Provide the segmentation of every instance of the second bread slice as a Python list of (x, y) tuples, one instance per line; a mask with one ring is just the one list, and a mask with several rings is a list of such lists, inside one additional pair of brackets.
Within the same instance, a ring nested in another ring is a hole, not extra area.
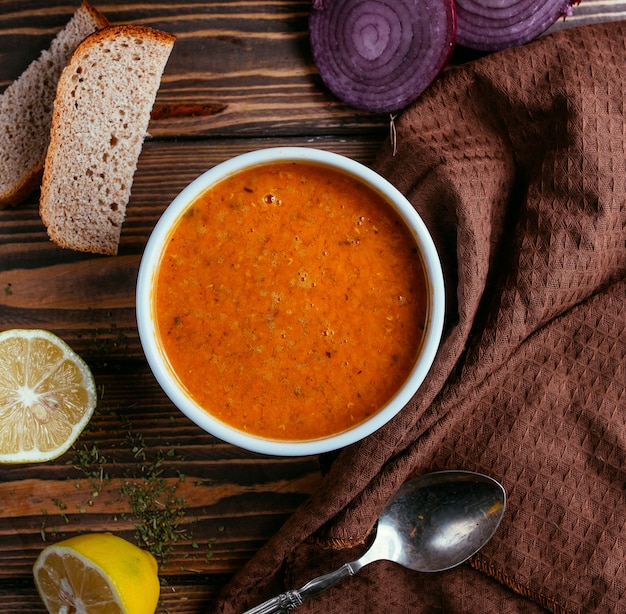
[(39, 187), (49, 139), (53, 105), (58, 78), (78, 45), (83, 39), (95, 31), (110, 24), (106, 18), (87, 2), (83, 1), (70, 20), (62, 30), (58, 32), (48, 49), (42, 51), (39, 58), (31, 63), (28, 67), (0, 96), (0, 208), (20, 203)]
[(143, 144), (162, 74), (174, 43), (173, 35), (142, 26), (125, 25), (107, 27), (90, 36), (79, 45), (60, 78), (55, 101), (50, 142), (45, 163), (40, 202), (40, 213), (51, 239), (60, 246), (80, 251), (112, 255), (117, 253), (121, 230), (138, 160)]

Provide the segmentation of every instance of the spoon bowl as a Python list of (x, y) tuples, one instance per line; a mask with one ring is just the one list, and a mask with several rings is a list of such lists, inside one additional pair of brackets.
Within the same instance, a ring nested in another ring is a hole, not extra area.
[(490, 540), (502, 520), (506, 503), (506, 492), (497, 481), (485, 475), (467, 471), (443, 471), (427, 474), (406, 482), (389, 501), (380, 515), (375, 538), (368, 550), (357, 560), (347, 563), (335, 571), (313, 579), (299, 589), (288, 591), (249, 610), (245, 614), (277, 614), (289, 612), (299, 606), (305, 599), (321, 593), (346, 577), (353, 575), (364, 566), (376, 560), (389, 560), (419, 572), (437, 572), (446, 570), (461, 564), (477, 552)]
[(380, 516), (375, 540), (368, 552), (368, 562), (379, 559), (387, 559), (419, 572), (436, 572), (445, 570), (462, 563), (482, 548), (493, 535), (500, 523), (505, 508), (505, 492), (501, 485), (490, 477), (472, 472), (458, 471), (446, 471), (428, 474), (405, 483), (387, 504)]

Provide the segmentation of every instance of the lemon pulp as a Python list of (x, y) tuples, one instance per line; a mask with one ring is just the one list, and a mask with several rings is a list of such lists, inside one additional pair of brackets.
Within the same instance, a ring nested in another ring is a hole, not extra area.
[(59, 456), (71, 446), (85, 427), (94, 411), (97, 400), (94, 378), (86, 363), (61, 339), (48, 331), (32, 329), (11, 329), (0, 333), (0, 462), (7, 463), (38, 462), (50, 460)]

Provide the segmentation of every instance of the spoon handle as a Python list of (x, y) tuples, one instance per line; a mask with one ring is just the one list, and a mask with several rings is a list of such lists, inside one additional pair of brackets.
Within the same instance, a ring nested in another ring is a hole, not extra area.
[(285, 614), (295, 609), (302, 604), (305, 599), (319, 594), (331, 587), (342, 579), (353, 575), (358, 570), (353, 567), (353, 563), (347, 563), (338, 569), (332, 572), (317, 577), (311, 580), (299, 589), (290, 590), (248, 610), (243, 614)]

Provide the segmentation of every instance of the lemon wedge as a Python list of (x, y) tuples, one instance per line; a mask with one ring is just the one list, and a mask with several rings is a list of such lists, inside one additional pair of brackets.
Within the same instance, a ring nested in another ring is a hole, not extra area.
[(40, 554), (33, 567), (34, 579), (41, 598), (50, 614), (154, 614), (160, 595), (160, 587), (157, 562), (151, 554), (120, 537), (109, 533), (90, 533), (70, 538), (46, 547)]
[(97, 401), (94, 378), (87, 364), (61, 339), (48, 331), (32, 329), (11, 329), (0, 333), (0, 463), (42, 462), (56, 458), (69, 449), (87, 424), (94, 411)]

